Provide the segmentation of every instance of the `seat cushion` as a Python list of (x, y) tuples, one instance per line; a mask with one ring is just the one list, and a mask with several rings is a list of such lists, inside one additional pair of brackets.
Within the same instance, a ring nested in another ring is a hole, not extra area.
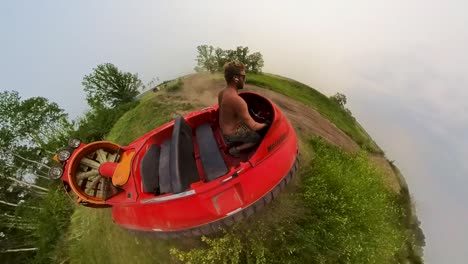
[(159, 193), (159, 172), (160, 150), (161, 148), (157, 145), (153, 143), (147, 150), (140, 164), (140, 170), (142, 179), (142, 183), (144, 192), (155, 193), (155, 194)]
[(199, 148), (200, 155), (205, 175), (206, 180), (211, 181), (220, 177), (228, 173), (228, 169), (225, 162), (223, 158), (219, 147), (216, 141), (211, 125), (209, 123), (196, 127), (196, 136)]
[(171, 142), (170, 155), (170, 169), (172, 192), (175, 193), (179, 193), (189, 189), (191, 184), (200, 180), (196, 164), (194, 153), (194, 149), (192, 129), (182, 116), (178, 116), (175, 120)]

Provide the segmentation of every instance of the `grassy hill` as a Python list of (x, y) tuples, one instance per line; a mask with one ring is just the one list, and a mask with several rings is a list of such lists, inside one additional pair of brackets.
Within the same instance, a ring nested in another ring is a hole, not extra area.
[[(333, 123), (338, 136), (323, 139), (311, 130), (302, 130), (298, 133), (301, 153), (301, 165), (295, 179), (280, 197), (261, 212), (215, 236), (207, 238), (162, 241), (149, 236), (136, 235), (113, 224), (109, 209), (92, 209), (80, 207), (75, 210), (70, 227), (61, 244), (62, 248), (56, 259), (57, 263), (67, 259), (71, 263), (298, 263), (420, 263), (423, 236), (412, 210), (408, 189), (397, 169), (387, 162), (380, 149), (350, 114), (319, 92), (299, 82), (275, 75), (247, 75), (251, 90), (268, 92), (264, 88), (280, 99), (286, 96), (311, 111), (315, 111)], [(142, 96), (138, 105), (123, 115), (106, 138), (121, 144), (126, 144), (176, 116), (211, 103), (212, 97), (223, 85), (221, 75), (191, 75), (176, 81), (166, 83), (164, 88), (156, 92), (147, 92)], [(341, 142), (332, 142), (337, 137), (347, 137), (358, 145), (353, 152), (340, 147)], [(399, 188), (391, 187), (389, 182), (394, 182)], [(302, 124), (293, 122), (297, 130)], [(208, 101), (200, 100), (206, 95)]]

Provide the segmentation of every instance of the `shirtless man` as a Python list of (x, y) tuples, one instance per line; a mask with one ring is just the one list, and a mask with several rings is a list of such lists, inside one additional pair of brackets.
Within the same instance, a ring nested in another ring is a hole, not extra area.
[(243, 89), (245, 82), (245, 66), (241, 63), (235, 62), (231, 62), (225, 65), (224, 75), (227, 85), (218, 95), (219, 117), (220, 126), (225, 140), (230, 145), (234, 143), (242, 143), (240, 146), (229, 148), (229, 153), (235, 157), (239, 156), (240, 151), (251, 147), (260, 142), (261, 138), (255, 131), (261, 130), (268, 125), (264, 123), (258, 123), (250, 116), (246, 102), (238, 95), (238, 90)]

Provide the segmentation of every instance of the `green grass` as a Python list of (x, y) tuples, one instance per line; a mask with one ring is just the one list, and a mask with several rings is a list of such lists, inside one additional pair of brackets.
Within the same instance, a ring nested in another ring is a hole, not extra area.
[(69, 237), (69, 243), (68, 250), (71, 263), (139, 263), (143, 264), (148, 263), (173, 263), (175, 259), (169, 253), (170, 248), (176, 246), (180, 248), (190, 248), (192, 241), (170, 241), (158, 240), (150, 237), (146, 237), (132, 233), (118, 226), (112, 222), (111, 213), (110, 209), (102, 209), (98, 210), (90, 208), (81, 207), (77, 209), (72, 217), (72, 227)]
[(304, 255), (313, 262), (326, 263), (396, 263), (396, 257), (405, 246), (405, 231), (400, 222), (403, 212), (398, 199), (398, 195), (389, 190), (382, 181), (383, 173), (371, 164), (364, 151), (354, 154), (348, 154), (337, 148), (326, 144), (319, 140), (312, 140), (309, 145), (315, 150), (315, 158), (308, 168), (301, 188), (306, 207), (309, 211), (309, 216), (304, 224), (301, 236), (306, 243), (314, 246), (305, 249)]
[(176, 117), (178, 113), (186, 112), (193, 109), (193, 106), (189, 103), (180, 101), (181, 98), (176, 96), (170, 96), (162, 92), (161, 92), (156, 95), (152, 93), (145, 94), (141, 99), (140, 104), (123, 115), (116, 123), (107, 136), (107, 140), (113, 141), (123, 145), (125, 145), (131, 142), (140, 136), (167, 122)]
[(375, 153), (382, 153), (380, 149), (350, 114), (346, 113), (346, 111), (327, 97), (316, 90), (302, 83), (276, 75), (268, 74), (258, 74), (248, 73), (246, 83), (275, 91), (294, 99), (310, 107), (315, 109), (321, 114), (335, 124), (339, 128), (348, 135), (363, 148)]

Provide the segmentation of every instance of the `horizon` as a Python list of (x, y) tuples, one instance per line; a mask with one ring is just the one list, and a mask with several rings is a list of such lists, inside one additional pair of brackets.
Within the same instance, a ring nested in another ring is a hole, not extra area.
[(3, 38), (0, 48), (2, 59), (0, 63), (1, 90), (17, 90), (22, 98), (41, 96), (59, 104), (73, 119), (83, 114), (87, 106), (81, 80), (99, 64), (108, 62), (113, 63), (122, 71), (137, 73), (145, 84), (157, 77), (161, 82), (193, 72), (196, 55), (196, 46), (206, 44), (227, 49), (243, 46), (262, 53), (265, 61), (264, 71), (300, 81), (328, 96), (337, 92), (344, 93), (348, 100), (347, 106), (360, 123), (383, 150), (389, 160), (395, 160), (408, 184), (426, 240), (424, 256), (426, 263), (466, 263), (468, 256), (464, 249), (468, 244), (468, 207), (467, 203), (468, 167), (463, 158), (468, 156), (468, 121), (466, 99), (468, 54), (464, 51), (468, 43), (467, 18), (464, 13), (466, 4), (460, 1), (397, 1), (391, 2), (363, 0), (365, 1), (323, 3), (318, 1), (300, 1), (290, 4), (280, 1), (256, 2), (238, 1), (235, 8), (216, 1), (174, 3), (169, 1), (129, 3), (121, 1), (65, 3), (50, 1), (34, 3), (18, 1), (2, 4), (0, 32)]

